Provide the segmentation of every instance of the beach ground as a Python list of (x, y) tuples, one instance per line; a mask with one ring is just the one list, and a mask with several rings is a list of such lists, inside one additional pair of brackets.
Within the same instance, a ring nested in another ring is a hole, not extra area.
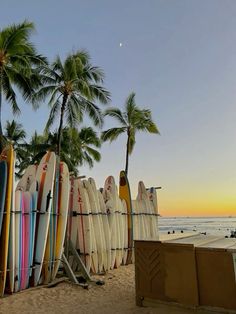
[(69, 314), (78, 313), (84, 314), (99, 313), (137, 313), (150, 314), (154, 313), (163, 314), (189, 314), (194, 313), (203, 314), (212, 312), (199, 311), (195, 312), (182, 308), (178, 308), (171, 306), (161, 305), (157, 308), (147, 307), (136, 307), (135, 302), (134, 265), (123, 266), (108, 273), (104, 276), (95, 277), (105, 281), (105, 285), (101, 286), (93, 285), (87, 290), (68, 282), (63, 282), (52, 288), (40, 287), (23, 291), (0, 299), (0, 313), (45, 313)]

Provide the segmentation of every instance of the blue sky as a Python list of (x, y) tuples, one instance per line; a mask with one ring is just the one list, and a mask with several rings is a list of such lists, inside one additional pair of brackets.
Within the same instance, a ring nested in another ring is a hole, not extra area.
[[(2, 0), (1, 4), (0, 19), (0, 27), (27, 19), (34, 22), (38, 32), (31, 38), (39, 50), (51, 60), (58, 54), (64, 58), (68, 52), (85, 47), (91, 55), (93, 63), (103, 68), (106, 75), (105, 86), (112, 92), (112, 104), (121, 107), (129, 93), (135, 90), (137, 104), (150, 108), (161, 132), (161, 136), (138, 135), (135, 149), (130, 161), (130, 180), (134, 199), (136, 195), (138, 181), (142, 179), (147, 186), (160, 185), (164, 188), (159, 194), (159, 205), (162, 215), (187, 214), (218, 214), (231, 213), (235, 208), (236, 172), (235, 168), (236, 152), (235, 130), (236, 112), (236, 2), (232, 0), (197, 0), (107, 1), (102, 0), (72, 1), (30, 1)], [(125, 147), (125, 137), (121, 137), (116, 143), (102, 145), (102, 161), (91, 170), (84, 167), (81, 172), (96, 179), (98, 186), (102, 186), (106, 176), (113, 174), (118, 181), (119, 171), (124, 167)], [(35, 112), (19, 98), (22, 114), (19, 118), (30, 135), (35, 129), (42, 132), (48, 113), (46, 106)], [(11, 112), (4, 107), (3, 120), (12, 119)], [(106, 122), (106, 126), (113, 125), (111, 120)], [(121, 41), (123, 46), (118, 46)]]

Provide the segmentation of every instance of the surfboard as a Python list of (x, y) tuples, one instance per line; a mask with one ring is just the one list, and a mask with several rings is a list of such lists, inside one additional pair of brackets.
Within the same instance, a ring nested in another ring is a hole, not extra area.
[(16, 155), (14, 151), (13, 153), (13, 167), (12, 184), (11, 201), (10, 222), (9, 246), (8, 251), (8, 266), (7, 281), (6, 286), (7, 292), (12, 294), (14, 291), (15, 270), (15, 219), (15, 163)]
[[(102, 205), (100, 199), (99, 201), (99, 197), (95, 181), (94, 179), (90, 177), (88, 180), (89, 184), (90, 183), (94, 196), (98, 213), (97, 215), (99, 220), (99, 222), (101, 229), (101, 234), (103, 245), (103, 266), (104, 270), (108, 270), (109, 269), (108, 262), (107, 246), (105, 237), (108, 236), (109, 238), (109, 233), (107, 230), (107, 227), (109, 227), (107, 216), (105, 218), (104, 212), (104, 208), (102, 209), (100, 205), (101, 204)], [(107, 218), (107, 223), (106, 225), (105, 221)], [(105, 222), (105, 226), (106, 229), (104, 229), (104, 224)]]
[[(136, 240), (140, 240), (140, 232), (139, 219), (138, 202), (137, 200), (132, 200), (132, 206), (133, 222), (133, 239)], [(134, 256), (134, 255), (135, 254), (131, 255)]]
[(90, 229), (91, 235), (91, 270), (93, 273), (97, 273), (99, 272), (98, 259), (97, 245), (96, 242), (94, 228), (91, 210), (91, 207), (88, 194), (86, 188), (84, 188), (85, 204), (86, 212), (89, 214), (87, 215), (89, 219), (89, 223), (91, 227)]
[(53, 194), (53, 187), (54, 181), (56, 160), (56, 156), (54, 152), (47, 152), (42, 159), (37, 169), (36, 175), (36, 179), (39, 183), (38, 199), (37, 206), (36, 228), (35, 233), (35, 240), (34, 261), (33, 282), (34, 287), (39, 283), (43, 262), (45, 252), (49, 223)]
[(31, 185), (35, 180), (37, 168), (37, 165), (29, 165), (26, 169), (23, 175), (19, 181), (16, 187), (17, 190), (28, 191), (29, 191)]
[(0, 175), (1, 179), (0, 190), (0, 236), (1, 234), (1, 230), (2, 226), (3, 216), (5, 204), (5, 200), (7, 184), (7, 163), (5, 160), (1, 160), (0, 163)]
[(59, 177), (59, 186), (58, 209), (58, 215), (56, 233), (56, 238), (55, 255), (54, 253), (55, 258), (55, 262), (53, 266), (52, 280), (54, 280), (57, 274), (63, 250), (64, 243), (66, 231), (68, 213), (69, 199), (70, 187), (69, 172), (68, 167), (65, 162), (60, 162)]
[(27, 288), (28, 286), (29, 277), (30, 271), (30, 239), (31, 235), (30, 230), (30, 225), (31, 203), (31, 196), (30, 192), (23, 192), (22, 195), (23, 200), (22, 215), (22, 229), (21, 227), (22, 233), (22, 240), (21, 251), (22, 249), (21, 258), (21, 272), (20, 279), (21, 277), (20, 285), (20, 289), (22, 290)]
[(97, 205), (96, 199), (91, 185), (88, 180), (83, 180), (83, 184), (88, 194), (90, 207), (90, 211), (92, 215), (93, 226), (96, 243), (98, 256), (98, 272), (102, 272), (103, 271), (104, 263), (105, 247), (104, 238), (101, 219), (99, 212), (98, 203)]
[[(69, 201), (68, 216), (67, 225), (66, 234), (66, 238), (71, 240), (73, 244), (74, 244), (71, 237), (72, 231), (72, 226), (73, 208), (73, 202), (74, 184), (74, 180), (75, 180), (73, 176), (71, 176), (70, 179), (70, 190)], [(77, 230), (76, 231), (77, 233)]]
[(137, 198), (139, 202), (140, 206), (142, 206), (143, 215), (145, 230), (146, 234), (143, 235), (143, 239), (158, 239), (158, 227), (156, 224), (156, 218), (153, 207), (149, 199), (149, 197), (146, 189), (144, 184), (141, 180), (138, 185), (138, 194)]
[(110, 214), (114, 214), (116, 227), (116, 236), (115, 234), (116, 241), (116, 253), (115, 266), (118, 267), (121, 265), (122, 261), (122, 246), (121, 241), (122, 243), (122, 237), (121, 235), (122, 231), (121, 227), (122, 221), (121, 208), (119, 204), (119, 200), (118, 191), (116, 186), (114, 176), (110, 176), (105, 180), (104, 189), (110, 192), (113, 199), (113, 212)]
[(58, 210), (59, 198), (59, 185), (60, 167), (60, 163), (59, 158), (60, 157), (56, 156), (55, 175), (54, 177), (53, 188), (52, 207), (50, 213), (49, 223), (49, 227), (47, 236), (47, 240), (44, 257), (44, 261), (42, 270), (43, 278), (43, 283), (46, 284), (50, 282), (52, 278), (53, 267), (55, 260), (56, 237), (57, 231)]
[(127, 215), (128, 235), (128, 246), (127, 259), (124, 264), (130, 264), (132, 259), (133, 245), (133, 230), (132, 211), (132, 205), (130, 189), (129, 183), (125, 171), (121, 171), (120, 173), (119, 190), (119, 197), (125, 201), (127, 209)]
[(111, 266), (111, 231), (109, 225), (108, 216), (106, 206), (102, 193), (99, 191), (97, 191), (98, 199), (100, 204), (100, 208), (102, 215), (102, 219), (103, 227), (105, 238), (106, 256), (106, 262), (104, 265), (104, 267), (105, 271), (106, 271), (110, 270)]
[(0, 259), (0, 296), (3, 296), (5, 287), (7, 270), (7, 262), (8, 254), (9, 240), (10, 222), (12, 194), (13, 174), (14, 154), (12, 145), (7, 145), (3, 150), (0, 156), (0, 160), (6, 160), (8, 168), (7, 175), (7, 184), (5, 202), (5, 208), (3, 216), (2, 227), (0, 239), (0, 246), (1, 250)]
[[(80, 179), (76, 179), (74, 183), (74, 209), (77, 214), (77, 234), (78, 238), (77, 240), (79, 253), (82, 260), (88, 271), (90, 271), (91, 267), (92, 259), (92, 233), (91, 231), (93, 227), (92, 222), (90, 207), (87, 192), (83, 184)], [(97, 265), (96, 269), (99, 267)]]
[(24, 193), (20, 190), (16, 190), (15, 195), (15, 274), (14, 291), (17, 292), (20, 290), (21, 274), (21, 264), (22, 244), (22, 216), (23, 200), (22, 193)]
[[(32, 274), (33, 266), (33, 262), (35, 243), (35, 239), (36, 219), (37, 209), (38, 191), (38, 187), (39, 189), (38, 183), (35, 178), (35, 180), (33, 180), (30, 186), (29, 191), (31, 196), (30, 215), (30, 248), (29, 253), (30, 269), (29, 273), (30, 277)], [(29, 284), (29, 277), (28, 279), (28, 286)]]
[(123, 198), (122, 201), (122, 211), (123, 229), (123, 250), (122, 263), (123, 265), (127, 265), (128, 249), (128, 220), (127, 207), (126, 202)]
[(79, 249), (78, 236), (78, 216), (77, 214), (79, 213), (77, 205), (77, 194), (78, 184), (78, 180), (74, 178), (71, 178), (71, 194), (69, 216), (70, 214), (69, 221), (68, 230), (71, 242), (76, 249)]
[(152, 211), (153, 211), (155, 224), (157, 228), (157, 237), (159, 240), (158, 223), (158, 209), (157, 194), (156, 189), (153, 187), (151, 187), (148, 191), (148, 195), (150, 202), (152, 205), (153, 206)]
[(113, 269), (115, 265), (116, 260), (117, 240), (117, 235), (116, 231), (117, 227), (115, 213), (114, 215), (115, 209), (115, 205), (114, 200), (109, 190), (108, 190), (104, 188), (102, 192), (103, 198), (105, 203), (108, 220), (109, 226), (111, 233), (111, 245), (111, 264), (110, 268)]

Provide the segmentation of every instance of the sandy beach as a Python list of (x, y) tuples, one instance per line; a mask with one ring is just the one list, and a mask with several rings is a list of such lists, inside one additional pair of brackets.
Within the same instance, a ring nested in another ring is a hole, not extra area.
[(111, 271), (104, 276), (96, 276), (95, 278), (105, 281), (105, 285), (101, 286), (95, 285), (91, 285), (88, 290), (84, 289), (69, 282), (63, 282), (52, 288), (40, 287), (25, 290), (10, 296), (7, 296), (0, 300), (0, 313), (58, 313), (56, 314), (65, 313), (79, 313), (83, 314), (94, 313), (102, 313), (106, 314), (111, 313), (137, 313), (150, 314), (154, 313), (163, 314), (190, 314), (194, 312), (199, 314), (216, 313), (209, 311), (194, 311), (183, 308), (161, 304), (157, 308), (147, 307), (137, 307), (135, 303), (134, 265), (122, 266), (117, 269)]
[(108, 273), (104, 276), (95, 277), (105, 281), (105, 285), (101, 286), (93, 285), (87, 290), (68, 282), (63, 282), (52, 288), (43, 287), (34, 289), (29, 289), (4, 298), (0, 300), (0, 313), (85, 313), (156, 313), (149, 309), (136, 307), (135, 302), (134, 277), (134, 268), (133, 264), (128, 266), (123, 266)]

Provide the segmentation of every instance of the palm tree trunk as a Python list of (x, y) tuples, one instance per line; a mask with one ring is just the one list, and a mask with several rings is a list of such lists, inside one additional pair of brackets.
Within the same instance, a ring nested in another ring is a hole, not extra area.
[(128, 172), (129, 158), (129, 144), (130, 138), (129, 129), (127, 132), (128, 138), (127, 138), (126, 153), (126, 157), (125, 170), (126, 176), (128, 176)]
[(63, 99), (61, 107), (60, 123), (59, 127), (58, 132), (57, 151), (57, 152), (60, 157), (61, 145), (61, 139), (63, 123), (63, 119), (66, 106), (68, 95), (63, 95)]

